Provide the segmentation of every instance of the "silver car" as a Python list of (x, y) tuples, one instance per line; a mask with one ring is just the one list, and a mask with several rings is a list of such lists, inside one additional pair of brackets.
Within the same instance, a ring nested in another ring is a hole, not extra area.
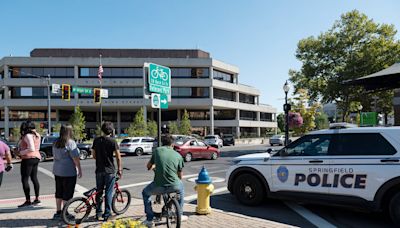
[(285, 136), (283, 135), (275, 135), (271, 137), (270, 140), (270, 145), (272, 146), (276, 145), (283, 146), (285, 142)]
[(155, 139), (150, 137), (133, 137), (131, 138), (127, 138), (121, 141), (120, 146), (120, 151), (121, 153), (130, 154), (134, 154), (138, 156), (139, 156), (145, 153), (152, 153), (152, 151)]

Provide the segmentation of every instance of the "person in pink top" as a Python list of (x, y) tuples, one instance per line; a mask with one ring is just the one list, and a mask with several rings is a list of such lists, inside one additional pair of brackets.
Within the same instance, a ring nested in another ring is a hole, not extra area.
[[(41, 156), (39, 151), (41, 139), (40, 135), (36, 132), (34, 123), (30, 121), (22, 122), (20, 129), (21, 137), (18, 148), (19, 148), (19, 154), (22, 160), (21, 163), (21, 179), (26, 200), (23, 204), (17, 207), (24, 207), (32, 205), (36, 205), (40, 204), (39, 195), (39, 191), (40, 185), (37, 176), (38, 166)], [(33, 183), (35, 194), (35, 200), (31, 203), (30, 196), (29, 177)]]
[[(7, 144), (0, 140), (0, 187), (1, 187), (3, 176), (4, 171), (8, 171), (7, 172), (11, 170), (12, 166), (11, 162), (11, 158), (10, 149)], [(7, 168), (5, 168), (4, 163), (4, 157), (6, 158), (7, 166)]]

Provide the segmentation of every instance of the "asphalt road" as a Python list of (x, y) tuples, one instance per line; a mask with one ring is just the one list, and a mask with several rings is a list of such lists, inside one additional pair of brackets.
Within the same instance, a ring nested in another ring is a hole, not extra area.
[[(246, 146), (224, 147), (222, 150), (222, 156), (216, 160), (199, 160), (185, 163), (184, 174), (185, 196), (186, 202), (196, 203), (196, 193), (194, 189), (195, 184), (193, 182), (202, 167), (205, 166), (211, 177), (215, 179), (214, 185), (217, 193), (212, 196), (211, 201), (211, 207), (226, 211), (269, 220), (301, 227), (315, 227), (315, 223), (334, 227), (361, 227), (365, 228), (384, 227), (393, 227), (392, 221), (382, 214), (364, 212), (352, 209), (313, 205), (301, 205), (291, 202), (285, 202), (277, 200), (268, 200), (262, 205), (258, 207), (249, 207), (239, 204), (233, 195), (226, 191), (225, 174), (232, 158), (245, 154), (263, 152), (267, 147), (258, 145), (259, 146)], [(153, 177), (153, 172), (147, 170), (145, 166), (150, 158), (150, 154), (138, 157), (134, 156), (123, 156), (123, 166), (131, 169), (129, 171), (125, 171), (123, 177), (120, 181), (120, 185), (128, 189), (134, 198), (141, 198), (141, 191)], [(20, 181), (19, 164), (16, 164), (13, 171), (4, 175), (3, 183), (0, 189), (0, 204), (2, 199), (10, 199), (23, 197), (23, 193), (22, 186)], [(51, 176), (53, 162), (50, 160), (40, 164), (39, 180), (41, 185), (41, 195), (49, 195), (54, 194), (54, 181)], [(95, 186), (94, 168), (95, 164), (93, 159), (88, 159), (81, 162), (83, 173), (83, 177), (78, 182), (80, 190), (91, 189)], [(323, 223), (319, 223), (319, 219), (322, 219)], [(31, 188), (31, 194), (33, 194), (33, 188)]]

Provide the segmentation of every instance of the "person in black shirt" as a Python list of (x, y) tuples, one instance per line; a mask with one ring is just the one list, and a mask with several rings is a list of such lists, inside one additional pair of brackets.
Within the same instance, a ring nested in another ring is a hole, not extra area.
[[(113, 192), (113, 188), (115, 181), (115, 174), (116, 172), (120, 179), (122, 177), (122, 173), (121, 156), (119, 150), (118, 144), (112, 137), (114, 130), (113, 124), (110, 122), (103, 122), (101, 129), (104, 135), (96, 138), (93, 143), (92, 150), (93, 157), (96, 161), (96, 186), (98, 193), (96, 196), (96, 200), (98, 204), (96, 211), (96, 217), (98, 220), (101, 215), (106, 222), (111, 215), (111, 205)], [(105, 210), (102, 216), (102, 207), (103, 191), (105, 187)], [(116, 158), (118, 170), (116, 171), (113, 157), (114, 153)]]

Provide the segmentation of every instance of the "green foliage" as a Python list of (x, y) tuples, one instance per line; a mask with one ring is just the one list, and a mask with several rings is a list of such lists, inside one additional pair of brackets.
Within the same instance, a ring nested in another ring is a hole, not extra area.
[(11, 133), (12, 137), (11, 136), (10, 140), (15, 142), (19, 140), (21, 136), (20, 133), (20, 129), (19, 127), (15, 127), (11, 129)]
[(147, 123), (147, 127), (148, 135), (152, 137), (157, 137), (158, 131), (157, 126), (157, 122), (153, 120), (149, 120)]
[(53, 125), (53, 131), (51, 132), (58, 133), (59, 133), (61, 128), (61, 123), (56, 123), (58, 124)]
[(144, 112), (143, 108), (140, 108), (138, 112), (136, 114), (133, 122), (132, 122), (127, 130), (128, 135), (132, 137), (147, 136), (148, 131), (147, 130), (147, 125), (144, 119)]
[(324, 103), (335, 102), (343, 114), (342, 119), (344, 121), (350, 112), (352, 102), (357, 101), (361, 102), (365, 110), (370, 110), (374, 95), (379, 98), (376, 107), (383, 112), (390, 112), (392, 109), (391, 101), (393, 96), (393, 91), (386, 91), (374, 93), (366, 93), (362, 87), (348, 86), (343, 85), (343, 81), (354, 79), (374, 73), (388, 67), (398, 61), (400, 56), (400, 43), (395, 36), (397, 31), (393, 25), (383, 24), (376, 23), (365, 15), (354, 9), (353, 11), (343, 14), (340, 19), (333, 24), (332, 28), (316, 37), (312, 36), (299, 41), (296, 52), (296, 58), (303, 63), (300, 71), (290, 70), (290, 79), (293, 83), (295, 88), (295, 93), (300, 89), (307, 88), (311, 100), (316, 101), (320, 100)]
[(69, 123), (72, 125), (74, 138), (75, 140), (79, 141), (83, 140), (86, 136), (86, 135), (84, 132), (86, 124), (85, 118), (83, 115), (82, 111), (81, 111), (79, 106), (77, 107), (76, 107), (75, 111), (72, 115), (69, 120)]
[(33, 123), (35, 124), (35, 126), (36, 132), (37, 132), (42, 136), (47, 134), (48, 130), (44, 128), (42, 128), (40, 127), (40, 123), (38, 122)]
[(96, 137), (98, 137), (102, 135), (101, 125), (100, 124), (96, 124), (96, 128), (95, 131)]
[(179, 134), (179, 130), (178, 126), (176, 122), (173, 122), (169, 121), (168, 123), (169, 133), (172, 134)]
[(280, 113), (277, 117), (277, 119), (278, 129), (281, 131), (279, 132), (284, 132), (285, 130), (285, 117), (284, 113)]
[(309, 96), (307, 94), (307, 90), (302, 89), (298, 89), (297, 92), (298, 96), (294, 98), (293, 97), (293, 101), (292, 110), (299, 113), (303, 119), (303, 123), (301, 126), (293, 128), (294, 134), (297, 135), (302, 135), (316, 128), (315, 121), (315, 117), (317, 113), (317, 109), (320, 108), (320, 104), (315, 102), (310, 104), (309, 100)]
[(189, 117), (189, 115), (186, 109), (185, 108), (180, 125), (180, 130), (179, 128), (180, 134), (185, 135), (190, 135), (191, 133), (191, 125)]
[(319, 114), (318, 112), (315, 118), (315, 125), (317, 130), (325, 129), (329, 128), (329, 123), (328, 116), (324, 113), (319, 112)]

